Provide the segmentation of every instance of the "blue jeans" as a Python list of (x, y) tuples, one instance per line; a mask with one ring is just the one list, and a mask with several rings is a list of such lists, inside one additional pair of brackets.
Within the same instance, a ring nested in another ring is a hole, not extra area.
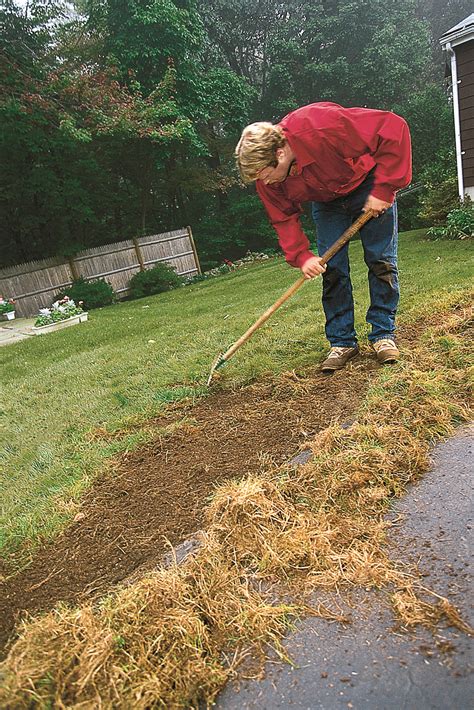
[[(398, 240), (397, 207), (395, 202), (382, 216), (369, 220), (360, 231), (365, 263), (369, 270), (368, 274), (370, 298), (370, 305), (365, 319), (372, 326), (368, 339), (372, 342), (388, 337), (393, 338), (396, 312), (399, 300), (399, 288), (397, 262), (397, 244)], [(326, 318), (326, 336), (332, 346), (355, 347), (357, 340), (354, 324), (354, 306), (350, 276), (349, 257), (349, 244), (346, 244), (328, 263), (326, 272), (323, 276), (323, 306)], [(318, 252), (321, 256), (353, 222), (359, 215), (373, 185), (373, 175), (369, 174), (363, 183), (352, 192), (347, 195), (330, 202), (315, 202), (312, 209), (313, 217), (316, 224)]]

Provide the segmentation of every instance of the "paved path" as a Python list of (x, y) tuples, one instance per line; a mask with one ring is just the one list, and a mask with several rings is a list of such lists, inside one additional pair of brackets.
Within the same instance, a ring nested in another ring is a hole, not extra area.
[[(461, 710), (474, 707), (472, 672), (474, 658), (472, 641), (459, 631), (451, 629), (442, 630), (437, 637), (423, 629), (411, 634), (391, 631), (395, 620), (380, 595), (363, 593), (353, 614), (353, 623), (346, 628), (317, 619), (304, 620), (286, 642), (286, 647), (297, 666), (293, 668), (286, 664), (268, 662), (264, 681), (242, 681), (239, 689), (229, 685), (219, 697), (217, 707), (221, 710), (282, 710), (288, 708), (315, 710), (338, 710), (342, 708), (385, 710)], [(472, 527), (474, 427), (463, 427), (452, 440), (437, 445), (433, 454), (433, 469), (395, 505), (391, 516), (403, 516), (404, 520), (392, 533), (393, 558), (420, 560), (420, 567), (426, 575), (425, 585), (449, 597), (461, 610), (465, 619), (473, 623), (472, 606), (469, 602), (469, 593), (472, 588), (472, 567), (469, 546), (473, 542)]]
[(34, 318), (15, 318), (14, 320), (8, 321), (0, 321), (0, 346), (12, 344), (34, 336), (32, 328), (36, 319)]

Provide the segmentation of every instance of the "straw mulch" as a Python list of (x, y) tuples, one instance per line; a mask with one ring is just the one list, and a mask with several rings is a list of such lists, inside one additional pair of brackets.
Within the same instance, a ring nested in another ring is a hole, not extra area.
[[(455, 425), (469, 418), (469, 364), (472, 329), (468, 309), (457, 309), (405, 354), (399, 366), (383, 370), (356, 421), (348, 430), (332, 425), (313, 441), (314, 458), (304, 467), (271, 469), (219, 487), (208, 509), (206, 530), (199, 551), (178, 566), (162, 569), (104, 599), (99, 605), (90, 604), (75, 608), (62, 607), (38, 619), (24, 622), (22, 632), (0, 669), (4, 689), (0, 693), (0, 707), (113, 708), (196, 708), (201, 702), (211, 702), (249, 650), (264, 652), (270, 646), (283, 655), (280, 640), (296, 615), (307, 612), (304, 603), (281, 603), (288, 591), (319, 590), (324, 596), (360, 585), (388, 589), (394, 610), (404, 626), (424, 624), (432, 628), (443, 622), (471, 632), (449, 601), (425, 589), (415, 574), (389, 560), (385, 546), (387, 510), (391, 496), (401, 496), (407, 484), (429, 468), (428, 450), (434, 439), (451, 434)], [(344, 621), (342, 615), (318, 603), (312, 612), (333, 621)]]

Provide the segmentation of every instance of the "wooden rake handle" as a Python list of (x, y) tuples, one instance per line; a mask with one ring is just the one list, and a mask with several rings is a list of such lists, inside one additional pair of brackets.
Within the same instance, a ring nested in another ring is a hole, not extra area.
[[(261, 327), (282, 304), (287, 300), (308, 280), (303, 276), (298, 279), (273, 305), (269, 307), (247, 331), (221, 356), (222, 360), (227, 361), (252, 335), (257, 329)], [(360, 215), (360, 216), (337, 240), (321, 257), (321, 263), (326, 264), (359, 230), (362, 226), (372, 218), (375, 214), (373, 210), (368, 210)]]

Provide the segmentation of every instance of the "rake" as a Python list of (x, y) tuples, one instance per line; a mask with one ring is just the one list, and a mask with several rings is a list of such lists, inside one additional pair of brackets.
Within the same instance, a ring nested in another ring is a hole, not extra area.
[[(223, 366), (248, 339), (252, 336), (254, 332), (264, 324), (276, 310), (298, 290), (308, 279), (303, 276), (298, 279), (273, 305), (269, 307), (247, 331), (224, 353), (220, 353), (213, 362), (207, 382), (208, 387), (211, 383), (214, 373)], [(367, 210), (351, 225), (321, 257), (321, 264), (326, 264), (376, 213), (372, 210)]]

